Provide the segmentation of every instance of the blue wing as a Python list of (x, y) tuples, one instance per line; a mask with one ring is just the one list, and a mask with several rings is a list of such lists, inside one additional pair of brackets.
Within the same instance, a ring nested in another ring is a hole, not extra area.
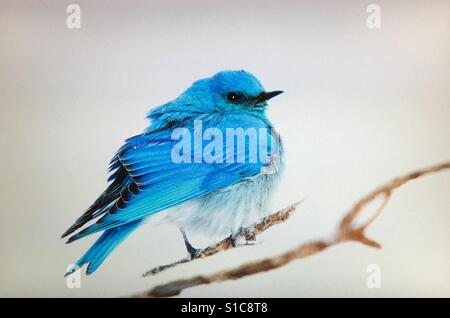
[[(223, 158), (240, 155), (238, 151), (244, 151), (245, 162), (193, 163), (193, 156), (190, 163), (175, 163), (172, 157), (172, 149), (180, 141), (172, 139), (170, 128), (165, 130), (153, 131), (133, 137), (127, 140), (125, 145), (119, 150), (111, 164), (111, 168), (116, 170), (112, 176), (113, 182), (110, 187), (116, 183), (112, 190), (98, 199), (100, 208), (84, 217), (81, 223), (102, 215), (98, 221), (71, 237), (68, 242), (73, 241), (97, 232), (110, 229), (143, 219), (148, 216), (189, 200), (203, 196), (220, 189), (236, 184), (244, 179), (258, 174), (268, 162), (260, 158), (255, 162), (249, 162), (248, 142), (244, 149), (237, 149), (237, 143), (231, 148), (223, 144)], [(270, 128), (268, 123), (253, 116), (245, 116), (241, 114), (222, 116), (218, 122), (211, 119), (206, 119), (202, 122), (210, 123), (204, 128), (215, 127), (225, 134), (226, 128)], [(259, 140), (257, 146), (270, 154), (276, 150), (277, 144), (269, 129), (266, 138)], [(193, 140), (195, 137), (195, 131), (192, 125), (188, 127)], [(197, 146), (193, 145), (192, 157)], [(203, 151), (207, 145), (201, 145)], [(76, 229), (81, 227), (75, 224)]]

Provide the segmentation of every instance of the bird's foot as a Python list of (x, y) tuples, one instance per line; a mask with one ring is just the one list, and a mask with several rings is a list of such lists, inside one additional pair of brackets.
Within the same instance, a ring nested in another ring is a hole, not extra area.
[(193, 248), (192, 245), (189, 249), (187, 246), (188, 255), (188, 259), (192, 260), (196, 258), (200, 255), (201, 255), (202, 251), (203, 250), (199, 249)]
[(237, 247), (240, 246), (245, 245), (245, 238), (241, 235), (233, 235), (235, 236), (230, 236), (229, 238), (233, 247)]
[(180, 229), (181, 232), (183, 237), (186, 249), (188, 253), (188, 259), (192, 260), (196, 258), (200, 255), (201, 255), (202, 251), (201, 249), (197, 249), (193, 247), (190, 243), (184, 230)]
[(245, 228), (240, 230), (237, 234), (230, 236), (231, 244), (232, 242), (233, 247), (249, 245), (255, 245), (256, 243), (256, 238), (255, 229), (251, 227), (252, 228)]

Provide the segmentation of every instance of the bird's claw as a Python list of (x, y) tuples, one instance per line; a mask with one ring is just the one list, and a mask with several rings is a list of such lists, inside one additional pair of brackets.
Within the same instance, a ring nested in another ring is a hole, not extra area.
[(193, 248), (192, 249), (188, 249), (188, 257), (191, 261), (192, 260), (198, 257), (201, 253), (201, 249), (197, 249)]

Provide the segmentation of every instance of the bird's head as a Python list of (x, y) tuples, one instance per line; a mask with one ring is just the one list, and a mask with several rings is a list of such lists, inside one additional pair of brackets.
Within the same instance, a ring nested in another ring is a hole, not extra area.
[(264, 114), (268, 100), (282, 93), (280, 90), (266, 92), (258, 79), (247, 71), (241, 70), (237, 71), (222, 71), (216, 74), (211, 77), (202, 79), (195, 82), (175, 100), (154, 109), (149, 112), (148, 117), (153, 123), (150, 128), (158, 128), (164, 126), (169, 122), (180, 122), (192, 118), (192, 114), (206, 114), (216, 112), (247, 112)]
[(266, 92), (258, 79), (250, 73), (243, 70), (238, 71), (223, 71), (216, 74), (207, 80), (209, 83), (209, 89), (213, 99), (216, 108), (227, 111), (235, 110), (236, 111), (263, 112), (267, 106), (267, 101), (271, 98), (276, 96), (282, 93), (282, 91), (276, 91)]
[(238, 71), (223, 71), (218, 73), (211, 77), (194, 82), (194, 83), (182, 96), (190, 101), (190, 105), (204, 109), (207, 104), (209, 106), (207, 111), (233, 111), (262, 112), (266, 109), (268, 100), (282, 93), (282, 91), (276, 91), (266, 92), (258, 79), (247, 71), (240, 70)]

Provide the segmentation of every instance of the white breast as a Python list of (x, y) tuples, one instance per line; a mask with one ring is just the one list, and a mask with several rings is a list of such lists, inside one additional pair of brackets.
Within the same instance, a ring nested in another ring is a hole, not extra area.
[(272, 212), (268, 210), (268, 205), (269, 201), (283, 168), (282, 153), (275, 154), (277, 155), (272, 155), (270, 164), (263, 168), (259, 174), (227, 188), (216, 191), (198, 199), (182, 204), (168, 211), (162, 222), (169, 222), (183, 229), (191, 240), (192, 236), (200, 236), (207, 239), (208, 244), (217, 242), (229, 236), (238, 234), (241, 228), (255, 225)]

